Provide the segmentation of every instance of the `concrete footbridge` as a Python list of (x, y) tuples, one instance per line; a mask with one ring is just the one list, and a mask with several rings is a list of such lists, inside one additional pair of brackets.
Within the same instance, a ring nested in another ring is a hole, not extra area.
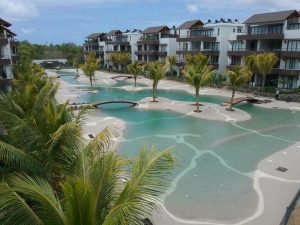
[[(259, 102), (259, 99), (257, 99), (253, 97), (242, 97), (240, 98), (234, 98), (233, 101), (233, 105), (235, 105), (242, 102), (256, 103)], [(231, 99), (227, 99), (224, 103), (229, 104), (231, 103)]]
[(121, 103), (129, 104), (133, 106), (135, 106), (139, 103), (138, 102), (126, 100), (104, 100), (106, 101), (101, 101), (91, 104), (95, 107), (102, 105), (108, 104)]

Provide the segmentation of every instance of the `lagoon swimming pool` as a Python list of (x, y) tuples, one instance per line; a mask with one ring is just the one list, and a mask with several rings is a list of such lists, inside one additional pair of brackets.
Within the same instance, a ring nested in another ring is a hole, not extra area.
[[(191, 221), (197, 224), (231, 224), (235, 223), (240, 224), (244, 219), (252, 216), (257, 210), (259, 198), (257, 191), (253, 187), (254, 172), (259, 162), (270, 155), (291, 145), (300, 140), (300, 113), (288, 110), (270, 109), (261, 108), (251, 104), (245, 103), (237, 107), (249, 113), (253, 119), (243, 122), (228, 122), (212, 121), (196, 118), (173, 112), (153, 110), (141, 110), (130, 107), (124, 107), (108, 105), (92, 113), (93, 116), (106, 116), (119, 118), (127, 122), (123, 140), (118, 148), (118, 152), (129, 157), (134, 157), (142, 146), (155, 144), (160, 149), (172, 147), (178, 160), (178, 166), (172, 178), (173, 182), (164, 196), (164, 201), (165, 210), (184, 224), (184, 221)], [(131, 85), (125, 81), (109, 86), (95, 86), (92, 92), (81, 91), (77, 102), (93, 102), (110, 99), (122, 99), (138, 101), (146, 97), (151, 97), (151, 90), (129, 91), (118, 88), (124, 85)], [(159, 90), (158, 96), (180, 101), (195, 101), (195, 96), (182, 91), (175, 91)], [(74, 92), (88, 88), (72, 78), (66, 76), (60, 78), (76, 86), (72, 88)], [(224, 98), (216, 96), (201, 96), (201, 101), (219, 104), (224, 102)]]

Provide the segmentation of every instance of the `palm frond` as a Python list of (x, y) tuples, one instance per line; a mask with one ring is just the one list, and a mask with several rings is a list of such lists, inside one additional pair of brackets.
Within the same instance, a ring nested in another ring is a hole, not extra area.
[(40, 225), (44, 224), (42, 222), (35, 213), (26, 203), (22, 197), (17, 194), (13, 189), (4, 182), (2, 181), (0, 184), (0, 224), (5, 225)]
[(165, 190), (169, 183), (170, 176), (175, 164), (170, 150), (165, 150), (161, 152), (157, 152), (153, 146), (149, 151), (144, 147), (141, 151), (139, 156), (133, 164), (131, 178), (126, 184), (123, 191), (120, 194), (109, 214), (106, 218), (104, 225), (119, 224), (141, 224), (142, 219), (146, 218), (150, 218), (153, 212), (158, 210), (158, 204), (160, 196)]

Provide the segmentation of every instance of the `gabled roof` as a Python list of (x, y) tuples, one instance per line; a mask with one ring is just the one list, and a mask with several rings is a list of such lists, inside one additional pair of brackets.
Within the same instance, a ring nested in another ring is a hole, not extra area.
[(0, 25), (2, 25), (6, 27), (10, 27), (12, 25), (10, 23), (1, 18), (0, 19)]
[(286, 10), (288, 11), (283, 11), (267, 13), (255, 14), (253, 15), (244, 22), (245, 24), (262, 23), (270, 22), (283, 21), (290, 17), (291, 16), (300, 17), (300, 15), (298, 11), (296, 10)]
[(165, 29), (170, 30), (170, 28), (166, 26), (158, 26), (154, 27), (149, 27), (144, 30), (143, 33), (144, 34), (158, 33)]
[(202, 26), (204, 25), (202, 21), (200, 20), (190, 20), (192, 21), (187, 21), (182, 24), (177, 28), (178, 30), (189, 29), (193, 28), (193, 26), (201, 25)]
[(110, 32), (105, 35), (107, 36), (112, 36), (117, 34), (121, 34), (122, 32), (119, 30), (114, 30), (110, 31)]
[(101, 36), (105, 35), (105, 33), (93, 33), (88, 36), (86, 37), (89, 39), (97, 38)]
[(5, 30), (6, 30), (7, 34), (13, 36), (18, 36), (16, 34), (9, 29), (3, 25), (0, 25), (0, 29), (1, 28)]

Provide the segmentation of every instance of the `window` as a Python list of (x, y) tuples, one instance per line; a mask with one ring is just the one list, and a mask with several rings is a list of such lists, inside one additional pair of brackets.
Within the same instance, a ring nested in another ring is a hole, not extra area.
[(254, 26), (250, 28), (250, 33), (253, 35), (270, 34), (277, 33), (282, 33), (283, 27), (283, 25), (281, 24), (275, 24), (277, 25), (261, 26)]
[(232, 47), (232, 51), (241, 51), (243, 47), (243, 46), (241, 41), (233, 41), (232, 43), (231, 41)]
[(287, 29), (290, 30), (296, 30), (300, 29), (300, 23), (290, 23), (292, 24), (288, 24)]
[(203, 50), (207, 50), (218, 51), (219, 49), (219, 42), (204, 42), (203, 45)]
[(238, 28), (237, 31), (237, 33), (242, 33), (242, 28)]
[(287, 44), (287, 51), (300, 51), (300, 40), (289, 40)]
[(235, 33), (235, 28), (233, 28), (233, 33)]
[(217, 32), (219, 33), (217, 34), (219, 37), (220, 33), (220, 28), (218, 28)]
[(286, 59), (285, 64), (285, 69), (296, 69), (296, 59)]
[(211, 29), (203, 29), (199, 30), (192, 30), (191, 33), (191, 37), (196, 36), (206, 36), (211, 37), (213, 32), (213, 30)]
[(231, 65), (240, 65), (241, 63), (241, 56), (232, 56), (231, 59)]
[(210, 64), (218, 64), (219, 62), (219, 56), (210, 56)]

